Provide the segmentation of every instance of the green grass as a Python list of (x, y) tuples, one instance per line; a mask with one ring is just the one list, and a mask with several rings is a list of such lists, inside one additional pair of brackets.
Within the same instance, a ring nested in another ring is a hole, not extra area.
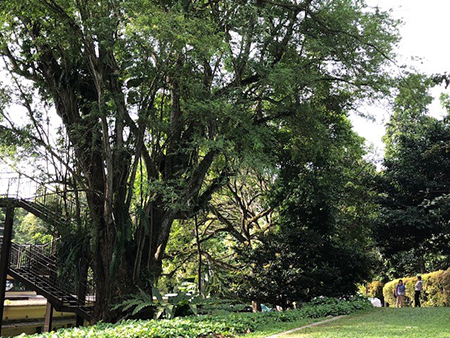
[[(384, 308), (361, 312), (348, 316), (326, 324), (320, 325), (310, 328), (306, 328), (291, 334), (283, 335), (284, 338), (351, 338), (361, 337), (368, 338), (395, 338), (399, 337), (416, 338), (450, 338), (450, 308)], [(268, 336), (261, 332), (260, 337)]]
[(258, 338), (265, 337), (300, 327), (320, 321), (327, 319), (325, 318), (304, 318), (300, 319), (290, 322), (270, 322), (264, 325), (260, 325), (255, 332), (239, 335), (237, 337), (244, 338)]

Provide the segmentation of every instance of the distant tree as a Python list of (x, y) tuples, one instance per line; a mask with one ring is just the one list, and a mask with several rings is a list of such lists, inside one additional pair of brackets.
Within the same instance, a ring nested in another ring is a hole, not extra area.
[[(161, 274), (162, 262), (174, 220), (189, 218), (208, 203), (213, 193), (225, 185), (242, 164), (264, 165), (276, 131), (294, 116), (307, 120), (317, 113), (310, 109), (310, 100), (322, 84), (327, 83), (333, 93), (344, 91), (353, 100), (385, 90), (387, 75), (383, 67), (397, 38), (395, 24), (385, 12), (368, 9), (363, 2), (354, 0), (256, 1), (113, 0), (105, 1), (70, 0), (10, 0), (0, 2), (0, 53), (11, 76), (12, 88), (3, 90), (1, 140), (13, 143), (30, 159), (38, 157), (54, 164), (54, 172), (46, 173), (55, 181), (63, 177), (68, 190), (85, 193), (89, 212), (93, 271), (96, 284), (95, 319), (114, 320), (119, 315), (110, 311), (114, 299), (136, 291), (138, 286), (151, 292), (151, 286)], [(25, 107), (26, 123), (21, 125), (7, 114), (6, 103), (18, 102)], [(48, 117), (49, 107), (53, 107), (63, 124), (56, 134), (55, 120)], [(142, 177), (140, 190), (135, 189), (138, 173)]]
[[(271, 231), (274, 212), (268, 203), (268, 197), (274, 178), (274, 170), (268, 170), (264, 173), (259, 173), (254, 169), (241, 169), (221, 190), (214, 194), (205, 211), (201, 213), (194, 219), (187, 220), (174, 224), (172, 236), (168, 243), (167, 256), (164, 266), (163, 283), (167, 281), (171, 285), (178, 284), (182, 281), (195, 276), (198, 284), (203, 286), (203, 291), (208, 295), (223, 295), (230, 296), (237, 280), (236, 275), (248, 273), (249, 269), (245, 268), (240, 262), (236, 249), (240, 248), (244, 250), (251, 248), (253, 243), (258, 240), (260, 234)], [(198, 228), (198, 238), (195, 234), (196, 230), (195, 223)]]
[(450, 253), (448, 242), (450, 238), (449, 222), (450, 218), (450, 174), (447, 169), (450, 164), (450, 125), (447, 117), (441, 120), (428, 116), (428, 106), (432, 100), (428, 90), (432, 83), (428, 78), (420, 75), (411, 75), (402, 82), (395, 103), (395, 110), (387, 129), (385, 140), (387, 148), (384, 164), (385, 169), (380, 173), (379, 184), (381, 196), (380, 202), (382, 208), (375, 234), (383, 255), (389, 262), (391, 267), (397, 274), (406, 273), (410, 274), (423, 273), (427, 270), (448, 267), (447, 258)]
[(48, 226), (45, 225), (45, 223), (35, 216), (31, 214), (27, 214), (23, 219), (21, 223), (17, 224), (14, 228), (14, 242), (21, 244), (46, 244), (52, 241), (53, 237), (51, 231)]
[[(251, 287), (241, 290), (243, 294), (258, 300), (287, 307), (294, 301), (305, 301), (317, 296), (340, 296), (354, 294), (356, 285), (369, 277), (373, 266), (374, 259), (370, 234), (375, 214), (374, 192), (370, 187), (374, 174), (374, 168), (363, 160), (362, 140), (352, 132), (351, 126), (346, 117), (345, 98), (325, 95), (312, 100), (313, 106), (317, 113), (312, 126), (305, 125), (304, 121), (294, 120), (282, 130), (281, 145), (280, 170), (275, 186), (275, 194), (272, 201), (279, 215), (276, 222), (278, 230), (260, 238), (261, 243), (253, 250), (243, 254), (252, 268)], [(300, 128), (311, 127), (310, 135), (298, 132)]]

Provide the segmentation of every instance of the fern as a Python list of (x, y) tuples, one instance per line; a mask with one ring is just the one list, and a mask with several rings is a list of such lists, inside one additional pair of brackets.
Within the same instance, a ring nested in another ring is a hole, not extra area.
[(163, 298), (158, 288), (152, 286), (152, 291), (153, 297), (141, 289), (139, 287), (139, 293), (137, 294), (131, 295), (125, 300), (113, 307), (112, 310), (116, 310), (120, 309), (125, 316), (125, 318), (136, 315), (143, 310), (150, 307), (156, 309), (154, 316), (155, 319), (166, 318), (171, 319), (175, 317), (175, 313), (179, 307), (188, 305), (192, 312), (196, 315), (198, 314), (197, 304), (202, 301), (201, 297), (197, 297), (184, 293), (180, 293), (174, 297), (170, 297), (166, 302)]
[[(112, 310), (116, 310), (120, 309), (125, 315), (125, 318), (131, 315), (135, 315), (142, 310), (149, 307), (156, 307), (156, 304), (152, 301), (152, 297), (143, 291), (144, 290), (139, 289), (139, 294), (133, 295), (128, 296), (128, 298), (122, 302), (114, 306), (113, 306)], [(130, 314), (130, 310), (134, 308), (134, 309)]]

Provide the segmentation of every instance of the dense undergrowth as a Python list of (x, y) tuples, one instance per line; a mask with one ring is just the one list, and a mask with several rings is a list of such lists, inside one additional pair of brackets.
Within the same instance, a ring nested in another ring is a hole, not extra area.
[(304, 306), (299, 310), (292, 310), (280, 312), (275, 311), (256, 313), (231, 313), (227, 315), (213, 316), (198, 316), (180, 317), (170, 320), (126, 320), (115, 324), (103, 323), (88, 327), (66, 329), (54, 332), (39, 334), (32, 337), (49, 337), (53, 338), (68, 337), (136, 337), (182, 337), (187, 338), (217, 336), (229, 337), (239, 334), (256, 331), (262, 326), (267, 326), (267, 323), (290, 322), (305, 318), (317, 318), (349, 314), (361, 309), (368, 309), (373, 306), (366, 299), (357, 297), (347, 300), (339, 300), (331, 298), (319, 298)]

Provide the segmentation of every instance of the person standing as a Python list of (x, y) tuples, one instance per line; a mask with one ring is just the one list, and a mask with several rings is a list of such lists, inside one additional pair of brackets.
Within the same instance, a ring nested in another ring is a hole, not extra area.
[(415, 307), (421, 307), (420, 298), (421, 292), (423, 288), (423, 284), (421, 276), (417, 276), (417, 281), (415, 285)]
[(395, 288), (396, 302), (396, 307), (403, 307), (405, 293), (406, 291), (405, 285), (404, 285), (402, 280), (400, 279), (398, 283)]

